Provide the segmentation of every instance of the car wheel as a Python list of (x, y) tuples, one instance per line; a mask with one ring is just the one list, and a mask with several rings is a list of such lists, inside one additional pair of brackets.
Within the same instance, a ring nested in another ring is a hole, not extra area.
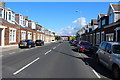
[(28, 44), (28, 48), (31, 48), (33, 46), (29, 45)]
[(114, 65), (112, 70), (113, 74), (113, 77), (116, 78), (120, 78), (120, 71), (119, 67), (115, 65), (115, 67)]
[(77, 50), (80, 54), (80, 50), (78, 49)]

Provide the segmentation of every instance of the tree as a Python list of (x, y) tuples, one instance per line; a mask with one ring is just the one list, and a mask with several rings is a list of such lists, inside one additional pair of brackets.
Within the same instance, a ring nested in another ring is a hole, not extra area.
[(55, 40), (60, 40), (62, 38), (59, 36), (55, 35)]

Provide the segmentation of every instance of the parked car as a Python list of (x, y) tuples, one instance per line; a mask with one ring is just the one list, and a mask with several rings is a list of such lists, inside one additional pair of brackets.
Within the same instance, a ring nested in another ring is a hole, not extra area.
[(19, 48), (28, 47), (28, 48), (35, 47), (35, 42), (32, 40), (24, 40), (20, 41), (18, 45), (19, 45)]
[(63, 40), (60, 40), (59, 43), (63, 43)]
[(72, 42), (75, 40), (70, 40), (69, 43), (72, 44)]
[(43, 46), (44, 45), (44, 41), (42, 40), (36, 40), (35, 42), (36, 46)]
[(54, 43), (57, 41), (55, 40), (50, 41), (53, 43)]
[(79, 41), (79, 43), (77, 45), (77, 51), (80, 52), (84, 52), (82, 53), (86, 52), (90, 52), (93, 53), (93, 47), (91, 43), (87, 41)]
[(77, 45), (79, 41), (75, 40), (72, 42), (72, 46), (77, 46)]
[(96, 53), (96, 59), (97, 63), (101, 63), (106, 67), (112, 71), (114, 78), (120, 78), (120, 42), (109, 42), (105, 41), (100, 44), (98, 49)]

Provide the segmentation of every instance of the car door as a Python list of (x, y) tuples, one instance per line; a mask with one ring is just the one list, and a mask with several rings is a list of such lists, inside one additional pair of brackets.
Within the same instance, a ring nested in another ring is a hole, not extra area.
[(106, 45), (107, 45), (106, 42), (103, 42), (101, 46), (99, 47), (98, 52), (99, 58), (101, 61), (102, 63), (104, 60), (104, 56)]
[(109, 66), (111, 56), (112, 50), (112, 45), (108, 43), (107, 43), (105, 51), (104, 56), (105, 65), (108, 66)]

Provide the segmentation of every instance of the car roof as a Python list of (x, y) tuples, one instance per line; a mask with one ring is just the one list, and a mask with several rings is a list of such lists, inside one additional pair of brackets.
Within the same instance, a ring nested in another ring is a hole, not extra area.
[(103, 41), (112, 45), (120, 45), (120, 42), (114, 41)]

